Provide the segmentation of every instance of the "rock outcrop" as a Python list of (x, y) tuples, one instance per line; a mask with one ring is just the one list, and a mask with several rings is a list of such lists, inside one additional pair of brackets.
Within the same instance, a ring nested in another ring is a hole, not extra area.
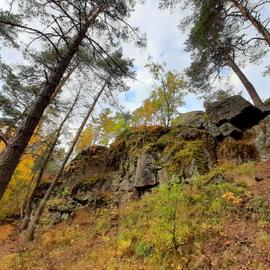
[(217, 156), (219, 160), (229, 160), (241, 163), (249, 161), (267, 161), (270, 157), (270, 116), (267, 116), (256, 125), (249, 129), (244, 132), (242, 138), (236, 139), (231, 137), (227, 137), (222, 140), (219, 144), (217, 148)]
[(216, 156), (215, 152), (216, 140), (212, 137), (204, 130), (184, 125), (170, 128), (156, 127), (146, 127), (142, 130), (134, 130), (122, 135), (112, 144), (110, 148), (99, 146), (93, 146), (79, 154), (70, 164), (63, 176), (64, 184), (74, 201), (83, 205), (89, 205), (92, 201), (93, 196), (107, 196), (111, 193), (121, 203), (131, 197), (134, 191), (141, 193), (161, 183), (167, 183), (173, 178), (185, 182), (189, 182), (194, 175), (201, 175), (208, 172), (211, 167), (216, 164)]
[(149, 187), (153, 187), (157, 185), (157, 169), (156, 162), (152, 155), (147, 153), (142, 153), (137, 162), (137, 167), (135, 176), (134, 187), (137, 189), (143, 189)]
[[(210, 127), (209, 129), (211, 134), (216, 137), (221, 136), (225, 137), (230, 135), (234, 137), (242, 136), (242, 132), (256, 125), (270, 113), (265, 107), (263, 110), (254, 106), (249, 102), (242, 97), (238, 95), (237, 96), (233, 96), (222, 101), (210, 103), (206, 106), (206, 112), (208, 116), (208, 124)], [(213, 132), (213, 124), (216, 128)]]
[[(85, 150), (74, 159), (66, 170), (63, 179), (72, 200), (72, 204), (96, 207), (102, 207), (109, 202), (120, 205), (150, 189), (160, 184), (174, 181), (188, 183), (193, 180), (193, 176), (206, 174), (213, 166), (224, 161), (232, 161), (236, 163), (241, 163), (249, 161), (267, 161), (270, 157), (270, 116), (268, 110), (257, 108), (240, 96), (235, 96), (228, 99), (210, 104), (206, 108), (207, 115), (203, 112), (193, 112), (179, 116), (173, 127), (167, 128), (158, 126), (137, 128), (120, 135), (110, 147), (98, 146), (93, 146)], [(225, 181), (223, 175), (215, 175), (211, 181), (215, 183)], [(50, 211), (55, 211), (55, 207)]]

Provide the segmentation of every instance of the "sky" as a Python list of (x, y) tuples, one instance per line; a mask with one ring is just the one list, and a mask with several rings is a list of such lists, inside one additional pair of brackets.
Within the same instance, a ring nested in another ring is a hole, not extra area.
[[(181, 32), (178, 28), (178, 24), (184, 15), (182, 10), (179, 7), (172, 12), (158, 9), (158, 1), (149, 0), (143, 5), (137, 4), (135, 11), (129, 19), (129, 23), (134, 26), (138, 26), (142, 33), (146, 33), (147, 39), (147, 47), (142, 49), (135, 46), (131, 43), (123, 44), (123, 51), (125, 56), (134, 59), (134, 63), (137, 74), (137, 80), (128, 82), (130, 86), (130, 90), (126, 93), (120, 95), (119, 100), (126, 109), (132, 111), (140, 106), (143, 100), (149, 97), (154, 81), (145, 66), (148, 62), (148, 57), (151, 56), (153, 61), (161, 63), (166, 63), (166, 69), (181, 72), (190, 65), (190, 57), (184, 50), (185, 46), (186, 34)], [(269, 55), (258, 65), (248, 65), (242, 69), (254, 85), (262, 99), (270, 98), (270, 76), (266, 77), (262, 76), (266, 66), (270, 64)], [(185, 105), (178, 110), (184, 112), (203, 109), (202, 101), (197, 98), (193, 95), (188, 95), (185, 99)], [(244, 97), (250, 100), (239, 80), (235, 74), (231, 73), (229, 77), (229, 83), (234, 86), (235, 92), (242, 92)], [(21, 61), (20, 57), (9, 50), (2, 50), (3, 58), (10, 59), (15, 63)], [(0, 8), (4, 7), (6, 1), (0, 0)], [(220, 88), (224, 87), (221, 84)]]
[[(144, 67), (147, 61), (149, 55), (156, 61), (161, 63), (166, 62), (168, 70), (175, 70), (179, 72), (188, 67), (190, 63), (190, 57), (184, 50), (185, 46), (186, 34), (182, 32), (178, 29), (179, 22), (184, 15), (182, 9), (177, 9), (172, 12), (158, 9), (158, 1), (146, 1), (146, 4), (137, 6), (134, 13), (129, 20), (131, 24), (139, 27), (141, 31), (146, 33), (148, 42), (147, 46), (144, 50), (136, 48), (130, 44), (124, 45), (124, 55), (135, 59), (135, 65), (137, 72), (137, 77), (140, 82), (136, 81), (131, 83), (131, 89), (128, 94), (122, 94), (121, 99), (127, 108), (132, 110), (141, 105), (142, 101), (149, 96), (153, 82), (150, 74)], [(265, 70), (265, 66), (270, 65), (269, 54), (266, 59), (258, 65), (246, 65), (242, 70), (254, 85), (262, 99), (270, 98), (270, 76), (264, 78), (262, 75)], [(185, 105), (179, 111), (183, 112), (203, 109), (202, 101), (197, 98), (193, 95), (188, 95), (185, 99)], [(234, 88), (236, 93), (241, 92), (246, 99), (250, 99), (238, 78), (235, 74), (230, 73), (228, 81)], [(225, 87), (225, 83), (220, 88)]]

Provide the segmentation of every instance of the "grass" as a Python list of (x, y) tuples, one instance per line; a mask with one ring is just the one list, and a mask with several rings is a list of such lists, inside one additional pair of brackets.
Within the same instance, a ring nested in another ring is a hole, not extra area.
[[(154, 270), (187, 269), (202, 269), (206, 266), (205, 255), (205, 246), (208, 242), (211, 247), (216, 245), (233, 244), (231, 248), (227, 247), (224, 254), (212, 254), (216, 264), (217, 269), (227, 269), (231, 267), (237, 267), (234, 257), (243, 256), (243, 247), (238, 245), (234, 238), (230, 238), (227, 234), (231, 230), (223, 225), (230, 226), (230, 219), (236, 216), (237, 220), (234, 225), (239, 223), (239, 230), (248, 223), (252, 225), (253, 240), (251, 247), (267, 252), (270, 248), (269, 236), (270, 214), (270, 203), (262, 197), (252, 195), (249, 189), (249, 182), (254, 172), (254, 163), (235, 165), (227, 163), (212, 169), (207, 175), (194, 177), (190, 184), (181, 184), (177, 179), (169, 184), (158, 187), (140, 199), (131, 202), (124, 207), (120, 208), (109, 206), (95, 210), (80, 210), (85, 214), (83, 219), (77, 213), (73, 221), (65, 222), (52, 228), (44, 226), (40, 228), (38, 237), (34, 243), (25, 248), (20, 252), (12, 254), (0, 259), (3, 265), (7, 265), (6, 269), (70, 269), (82, 270), (87, 269), (125, 269), (129, 270), (146, 269)], [(220, 173), (224, 175), (225, 180), (217, 183), (208, 182), (212, 177)], [(258, 260), (253, 261), (254, 269), (266, 269), (263, 263)], [(42, 264), (44, 268), (39, 268)]]
[(125, 209), (123, 214), (124, 218), (121, 224), (118, 242), (123, 256), (128, 256), (133, 255), (144, 259), (144, 262), (150, 267), (156, 265), (162, 269), (174, 269), (191, 262), (192, 258), (201, 256), (200, 252), (202, 243), (214, 234), (218, 232), (221, 220), (233, 210), (241, 201), (241, 197), (244, 193), (244, 188), (236, 184), (223, 183), (205, 186), (176, 184), (169, 186), (163, 186), (154, 190), (151, 195), (146, 196), (141, 200), (133, 203)]

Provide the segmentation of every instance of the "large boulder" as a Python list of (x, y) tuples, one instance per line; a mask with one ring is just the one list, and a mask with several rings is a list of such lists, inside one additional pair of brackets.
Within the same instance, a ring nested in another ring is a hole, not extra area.
[(209, 118), (209, 122), (213, 124), (218, 127), (222, 126), (225, 123), (230, 123), (237, 128), (243, 130), (247, 129), (255, 125), (266, 116), (264, 112), (260, 109), (254, 106), (249, 102), (239, 95), (235, 95), (224, 100), (211, 103), (207, 104), (206, 108), (206, 112)]
[(270, 157), (270, 116), (268, 116), (258, 123), (259, 124), (246, 131), (245, 134), (244, 139), (248, 140), (249, 137), (253, 142), (256, 148), (259, 155), (259, 157), (261, 161), (265, 161), (269, 159)]
[(222, 140), (219, 144), (217, 148), (217, 156), (218, 160), (230, 160), (239, 163), (250, 161), (267, 161), (270, 157), (270, 116), (267, 116), (256, 125), (249, 129), (244, 132), (242, 137), (237, 139), (231, 137), (227, 137)]
[(137, 188), (154, 187), (157, 183), (157, 171), (156, 162), (152, 155), (147, 153), (142, 153), (138, 160), (134, 184), (134, 187)]

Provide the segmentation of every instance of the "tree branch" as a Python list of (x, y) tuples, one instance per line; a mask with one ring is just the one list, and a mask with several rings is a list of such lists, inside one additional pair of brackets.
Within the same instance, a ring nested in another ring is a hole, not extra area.
[(49, 42), (53, 47), (58, 55), (61, 57), (62, 57), (62, 56), (59, 51), (58, 49), (48, 36), (48, 35), (40, 31), (40, 30), (29, 27), (12, 22), (8, 21), (0, 20), (0, 24), (1, 23), (15, 27), (16, 27), (26, 30), (36, 33), (40, 35), (49, 41)]

